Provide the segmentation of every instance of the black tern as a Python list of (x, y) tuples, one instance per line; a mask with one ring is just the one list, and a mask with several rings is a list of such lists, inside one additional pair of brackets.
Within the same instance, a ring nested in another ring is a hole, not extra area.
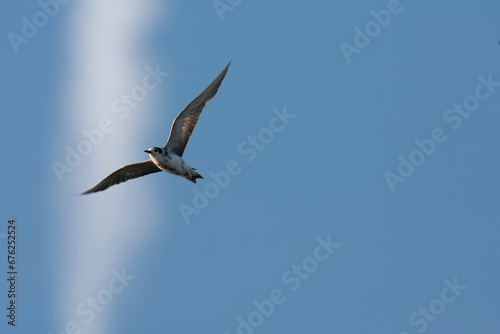
[(149, 154), (150, 159), (142, 162), (123, 166), (109, 175), (94, 187), (81, 194), (82, 195), (102, 191), (114, 185), (136, 178), (153, 173), (163, 171), (183, 177), (191, 182), (196, 183), (196, 179), (203, 179), (203, 177), (187, 164), (182, 158), (183, 153), (201, 113), (204, 107), (216, 94), (227, 72), (231, 62), (228, 64), (215, 80), (197, 97), (183, 109), (173, 122), (168, 140), (164, 148), (154, 147), (144, 151)]

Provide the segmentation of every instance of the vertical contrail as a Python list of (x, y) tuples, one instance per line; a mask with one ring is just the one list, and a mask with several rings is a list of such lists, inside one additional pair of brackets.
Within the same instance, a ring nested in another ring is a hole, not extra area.
[[(112, 109), (113, 100), (125, 94), (130, 94), (131, 89), (141, 84), (147, 66), (154, 68), (156, 64), (149, 64), (141, 56), (141, 40), (149, 23), (155, 19), (159, 8), (157, 2), (152, 0), (87, 0), (73, 3), (73, 18), (69, 23), (68, 35), (70, 74), (66, 79), (63, 121), (68, 145), (76, 148), (78, 142), (89, 139), (82, 136), (82, 132), (98, 128), (104, 117), (111, 120), (113, 129), (102, 138), (96, 137), (98, 144), (92, 146), (90, 151), (59, 186), (66, 193), (74, 194), (87, 189), (123, 163), (135, 162), (137, 158), (148, 159), (137, 142), (145, 130), (144, 121), (131, 115), (126, 119), (120, 119)], [(115, 301), (126, 296), (118, 295), (119, 283), (110, 288), (109, 281), (123, 270), (130, 276), (137, 275), (126, 267), (127, 260), (150, 233), (154, 225), (142, 222), (145, 216), (144, 208), (155, 204), (154, 194), (139, 182), (130, 186), (141, 196), (132, 196), (132, 192), (110, 191), (83, 197), (77, 196), (62, 199), (57, 204), (60, 209), (62, 234), (67, 244), (65, 248), (65, 263), (61, 263), (61, 283), (59, 287), (59, 316), (56, 322), (58, 328), (53, 328), (52, 333), (64, 331), (65, 326), (72, 322), (84, 333), (109, 333), (113, 328), (108, 322)], [(152, 101), (146, 99), (140, 103), (140, 115), (144, 120)], [(96, 296), (98, 307), (89, 305)]]

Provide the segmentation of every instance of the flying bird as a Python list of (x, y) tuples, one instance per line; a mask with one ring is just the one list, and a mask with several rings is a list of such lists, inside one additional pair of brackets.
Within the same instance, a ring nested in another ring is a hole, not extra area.
[(231, 62), (228, 64), (215, 80), (197, 97), (183, 109), (173, 122), (168, 140), (166, 144), (163, 148), (157, 147), (153, 147), (143, 151), (149, 154), (151, 159), (137, 163), (123, 166), (112, 173), (105, 178), (94, 187), (82, 193), (81, 195), (102, 191), (114, 185), (136, 178), (146, 175), (158, 172), (163, 171), (180, 176), (196, 184), (196, 179), (203, 179), (203, 177), (199, 174), (184, 161), (182, 157), (183, 153), (201, 113), (204, 107), (216, 94), (227, 72)]

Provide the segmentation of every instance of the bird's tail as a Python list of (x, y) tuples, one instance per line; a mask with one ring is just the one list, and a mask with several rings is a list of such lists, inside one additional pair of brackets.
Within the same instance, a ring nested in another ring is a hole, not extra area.
[(194, 171), (193, 170), (193, 174), (188, 178), (186, 179), (192, 182), (196, 184), (196, 179), (205, 179), (201, 175)]

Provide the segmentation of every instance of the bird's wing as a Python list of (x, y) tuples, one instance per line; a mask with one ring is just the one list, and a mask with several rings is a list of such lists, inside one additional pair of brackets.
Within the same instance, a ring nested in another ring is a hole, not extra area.
[(102, 191), (114, 185), (127, 181), (127, 180), (136, 178), (153, 173), (162, 171), (150, 160), (141, 162), (137, 163), (123, 166), (115, 171), (109, 175), (94, 187), (81, 194), (82, 195), (88, 194), (96, 192)]
[(189, 104), (184, 109), (176, 118), (173, 122), (169, 138), (165, 146), (165, 148), (182, 157), (182, 155), (190, 137), (202, 111), (207, 102), (213, 98), (217, 92), (227, 72), (231, 62), (226, 67), (212, 83), (197, 97)]

